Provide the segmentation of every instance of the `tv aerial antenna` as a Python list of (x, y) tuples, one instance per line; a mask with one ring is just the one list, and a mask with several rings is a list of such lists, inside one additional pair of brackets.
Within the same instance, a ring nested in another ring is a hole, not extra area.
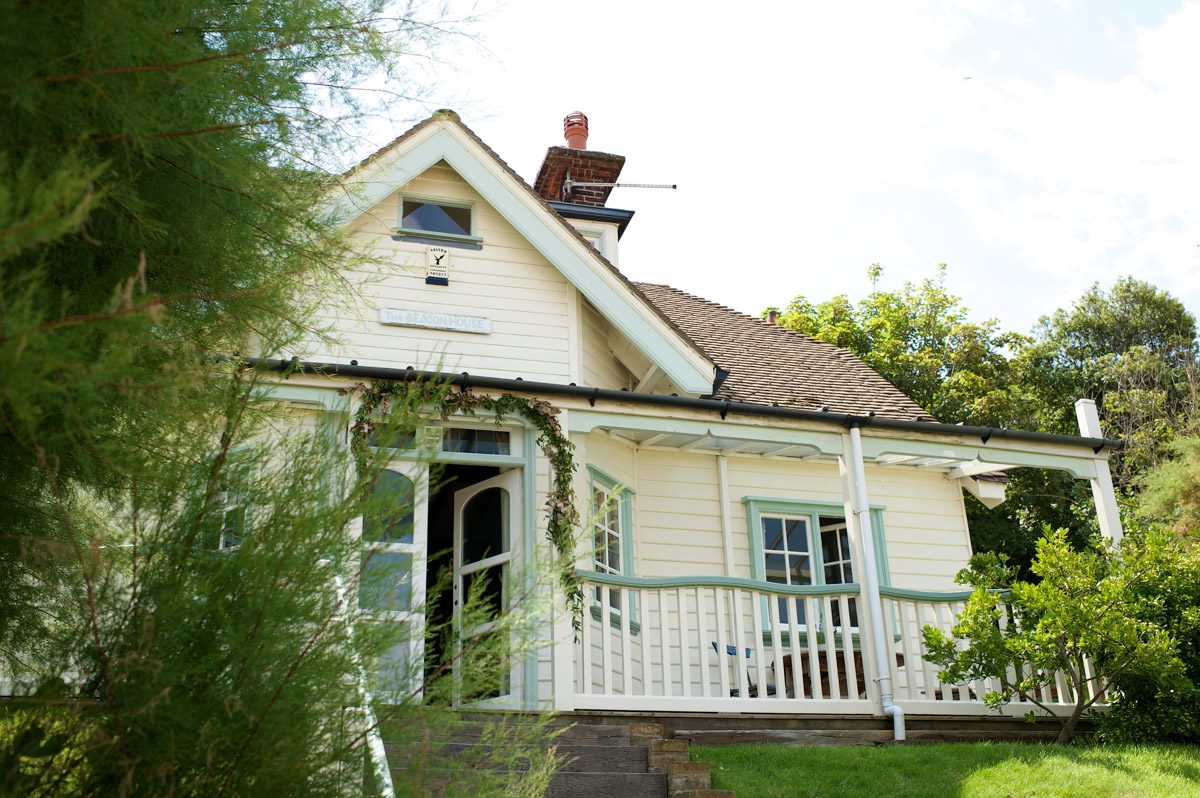
[(571, 194), (576, 187), (605, 187), (610, 188), (621, 187), (628, 188), (677, 189), (677, 184), (622, 183), (620, 182), (578, 182), (573, 180), (568, 172), (564, 178), (562, 185), (563, 191), (567, 194)]

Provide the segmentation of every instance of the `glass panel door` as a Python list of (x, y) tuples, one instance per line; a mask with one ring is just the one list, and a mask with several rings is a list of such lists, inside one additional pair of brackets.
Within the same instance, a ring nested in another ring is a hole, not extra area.
[[(513, 469), (454, 493), (454, 608), (457, 652), (455, 658), (456, 683), (462, 684), (462, 669), (471, 667), (473, 651), (488, 651), (488, 657), (506, 649), (508, 643), (497, 646), (494, 641), (485, 642), (485, 638), (496, 626), (496, 621), (511, 605), (513, 600), (511, 567), (513, 539), (521, 528), (521, 469)], [(519, 669), (505, 657), (496, 689), (484, 698), (519, 694)], [(468, 598), (473, 592), (480, 598), (470, 613), (464, 613)]]
[(428, 495), (428, 470), (420, 464), (396, 462), (382, 471), (371, 490), (372, 500), (362, 522), (358, 601), (360, 606), (372, 619), (406, 625), (404, 640), (376, 663), (374, 688), (383, 693), (420, 691), (424, 654)]

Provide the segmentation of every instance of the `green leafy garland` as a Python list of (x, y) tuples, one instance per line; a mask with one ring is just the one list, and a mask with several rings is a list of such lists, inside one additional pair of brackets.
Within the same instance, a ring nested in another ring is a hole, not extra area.
[(494, 413), (497, 426), (502, 425), (506, 417), (519, 416), (537, 429), (537, 444), (551, 464), (552, 484), (546, 503), (548, 520), (546, 535), (557, 551), (561, 581), (576, 631), (580, 628), (584, 598), (582, 587), (574, 565), (574, 530), (579, 524), (572, 483), (575, 466), (573, 455), (575, 447), (564, 434), (557, 416), (560, 411), (547, 401), (504, 394), (497, 396), (472, 393), (469, 388), (447, 391), (444, 386), (426, 382), (377, 381), (357, 386), (361, 401), (351, 428), (351, 448), (361, 465), (367, 456), (370, 436), (374, 432), (376, 410), (386, 411), (391, 402), (402, 397), (409, 406), (438, 405), (443, 421), (456, 412), (473, 417), (478, 410)]

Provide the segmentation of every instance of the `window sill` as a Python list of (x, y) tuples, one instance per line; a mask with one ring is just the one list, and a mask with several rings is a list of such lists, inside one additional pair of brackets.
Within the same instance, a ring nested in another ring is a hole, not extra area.
[(482, 249), (483, 240), (481, 237), (399, 228), (391, 228), (394, 238), (399, 240), (417, 243), (424, 243), (476, 250)]
[[(787, 648), (791, 647), (791, 633), (785, 630), (780, 632), (780, 639), (781, 647)], [(765, 629), (762, 633), (763, 645), (769, 648), (773, 646), (773, 636), (771, 631)], [(854, 650), (862, 650), (859, 631), (852, 631), (851, 640)], [(797, 637), (797, 646), (808, 647), (808, 632), (798, 632)], [(827, 633), (819, 630), (816, 634), (816, 645), (821, 646), (826, 645)], [(845, 633), (836, 630), (833, 634), (834, 644), (840, 648)]]
[[(610, 624), (612, 628), (620, 630), (622, 625), (621, 613), (614, 610), (610, 610)], [(629, 622), (629, 628), (632, 636), (637, 636), (640, 632), (641, 626), (637, 621), (631, 618)], [(598, 621), (601, 617), (601, 607), (592, 604), (590, 611), (592, 618)]]

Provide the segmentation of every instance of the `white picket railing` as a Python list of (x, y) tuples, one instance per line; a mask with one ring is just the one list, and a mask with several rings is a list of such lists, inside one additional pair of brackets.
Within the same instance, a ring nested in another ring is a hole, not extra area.
[[(581, 571), (588, 608), (575, 646), (574, 706), (578, 710), (879, 714), (879, 698), (869, 617), (859, 585), (789, 586), (728, 577), (640, 578)], [(964, 685), (943, 685), (938, 679), (939, 668), (925, 658), (922, 629), (928, 624), (950, 632), (970, 593), (923, 593), (885, 587), (881, 589), (887, 656), (895, 700), (908, 715), (995, 714), (981, 699), (997, 686), (987, 679)], [(1074, 704), (1074, 694), (1060, 673), (1053, 685), (1010, 702), (1003, 714), (1019, 717), (1037, 708), (1031, 697), (1057, 711)]]
[[(888, 658), (895, 700), (909, 714), (983, 714), (995, 711), (980, 709), (984, 696), (1001, 688), (997, 679), (976, 680), (964, 685), (943, 684), (938, 678), (939, 668), (925, 658), (922, 630), (929, 625), (950, 633), (970, 596), (970, 592), (944, 593), (904, 590), (880, 587), (886, 636), (892, 647)], [(1027, 695), (1019, 694), (1004, 708), (1003, 713), (1012, 716), (1022, 716), (1031, 711), (1040, 712), (1037, 703), (1050, 707), (1057, 714), (1068, 714), (1076, 699), (1075, 691), (1062, 672), (1057, 672), (1051, 683)], [(1090, 663), (1085, 663), (1085, 672), (1089, 691), (1093, 683)], [(1010, 667), (1008, 677), (1009, 682), (1018, 681), (1015, 669)], [(1000, 622), (1007, 625), (1010, 612)]]
[(771, 712), (827, 712), (871, 714), (870, 679), (855, 623), (860, 590), (857, 584), (794, 587), (729, 578), (648, 579), (582, 572), (588, 604), (576, 648), (575, 709)]

